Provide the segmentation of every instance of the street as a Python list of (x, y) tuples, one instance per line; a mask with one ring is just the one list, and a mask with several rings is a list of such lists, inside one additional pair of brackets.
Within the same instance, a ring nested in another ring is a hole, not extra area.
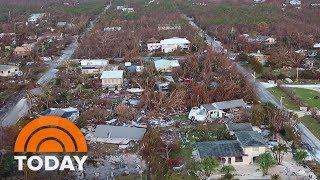
[(297, 126), (301, 134), (301, 137), (309, 152), (311, 152), (316, 160), (319, 162), (320, 162), (320, 142), (302, 123), (299, 123)]

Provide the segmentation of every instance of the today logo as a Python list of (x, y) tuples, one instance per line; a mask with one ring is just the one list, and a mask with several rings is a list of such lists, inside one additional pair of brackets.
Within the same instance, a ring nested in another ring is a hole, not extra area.
[[(27, 124), (21, 131), (18, 136), (15, 144), (14, 151), (16, 153), (26, 153), (41, 154), (41, 156), (37, 155), (34, 155), (28, 158), (27, 156), (23, 155), (14, 156), (15, 159), (18, 160), (18, 170), (23, 170), (23, 166), (25, 159), (28, 168), (33, 171), (37, 171), (43, 168), (44, 165), (44, 170), (50, 171), (59, 169), (60, 171), (67, 169), (72, 170), (76, 170), (77, 166), (77, 170), (82, 171), (84, 162), (87, 158), (87, 156), (80, 157), (76, 155), (72, 156), (64, 156), (61, 162), (58, 160), (60, 159), (55, 156), (47, 154), (82, 153), (87, 153), (88, 150), (86, 141), (82, 133), (77, 126), (67, 119), (55, 116), (43, 116), (36, 119)], [(74, 160), (78, 166), (73, 165)]]

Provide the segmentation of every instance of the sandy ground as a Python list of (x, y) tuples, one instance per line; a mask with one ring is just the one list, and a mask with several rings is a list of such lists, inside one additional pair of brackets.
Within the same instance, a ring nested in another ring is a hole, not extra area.
[[(283, 160), (282, 165), (277, 165), (271, 168), (266, 176), (263, 176), (261, 170), (260, 172), (259, 167), (257, 164), (253, 164), (244, 166), (242, 165), (234, 166), (236, 170), (234, 174), (236, 179), (245, 180), (252, 179), (270, 179), (271, 175), (277, 174), (280, 175), (281, 179), (300, 180), (307, 180), (316, 179), (316, 177), (313, 172), (310, 171), (310, 169), (300, 166), (294, 161), (291, 153), (286, 153)], [(207, 179), (218, 179), (222, 176), (221, 175), (220, 173), (216, 173), (211, 176)]]

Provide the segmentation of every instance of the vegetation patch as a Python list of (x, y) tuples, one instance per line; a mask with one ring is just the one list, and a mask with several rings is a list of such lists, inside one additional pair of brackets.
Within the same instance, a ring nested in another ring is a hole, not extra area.
[(290, 97), (285, 94), (281, 89), (277, 87), (272, 87), (274, 88), (269, 88), (268, 91), (274, 96), (278, 99), (279, 99), (280, 101), (282, 96), (282, 101), (284, 106), (289, 109), (292, 110), (299, 110), (299, 105), (295, 104), (290, 98)]
[(84, 13), (91, 14), (95, 14), (101, 11), (104, 6), (105, 2), (100, 0), (94, 0), (96, 1), (92, 1), (78, 5), (78, 6), (67, 8), (65, 10), (66, 13), (73, 14), (80, 14)]
[(306, 104), (311, 107), (313, 107), (319, 109), (320, 109), (320, 93), (316, 91), (307, 89), (299, 88), (292, 88), (293, 90), (300, 99)]

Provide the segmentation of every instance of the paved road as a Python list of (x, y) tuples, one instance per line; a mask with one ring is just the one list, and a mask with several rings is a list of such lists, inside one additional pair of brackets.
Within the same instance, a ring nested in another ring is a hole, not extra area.
[(310, 153), (311, 151), (311, 153), (318, 162), (320, 162), (320, 141), (310, 132), (308, 128), (307, 128), (301, 123), (300, 122), (297, 126), (298, 130), (304, 133), (301, 133), (301, 136), (302, 140), (307, 148)]
[(54, 63), (50, 64), (50, 66), (46, 73), (45, 72), (37, 82), (38, 85), (43, 86), (47, 84), (53, 79), (55, 78), (57, 73), (58, 73), (58, 69), (55, 69), (62, 64), (67, 60), (71, 58), (71, 57), (74, 53), (78, 46), (77, 37), (74, 37), (74, 39), (72, 43), (64, 50), (63, 49), (62, 54), (57, 60), (56, 59)]
[[(66, 49), (62, 51), (62, 55), (51, 63), (49, 69), (41, 76), (37, 82), (38, 87), (36, 88), (41, 90), (41, 86), (42, 87), (46, 86), (49, 82), (56, 78), (56, 74), (58, 73), (58, 69), (55, 69), (62, 64), (67, 60), (71, 58), (78, 46), (78, 36), (75, 36), (72, 43), (68, 45)], [(22, 97), (18, 102), (18, 103), (13, 106), (3, 117), (0, 122), (2, 127), (3, 126), (10, 126), (16, 124), (20, 118), (28, 114), (29, 109), (30, 110), (31, 106), (26, 97)], [(93, 29), (96, 23), (106, 12), (109, 8), (110, 8), (111, 4), (107, 6), (106, 6), (102, 12), (92, 21), (91, 20), (90, 24), (84, 31), (80, 36), (80, 38), (82, 37)]]
[(320, 84), (308, 84), (298, 85), (289, 84), (285, 85), (286, 87), (297, 88), (301, 88), (313, 90), (320, 92)]
[[(278, 99), (273, 96), (260, 82), (253, 77), (253, 75), (240, 65), (232, 60), (230, 59), (229, 59), (236, 67), (243, 76), (256, 87), (256, 91), (257, 95), (261, 100), (263, 102), (269, 102), (273, 104), (275, 106), (280, 109), (284, 109), (284, 108), (281, 104)], [(314, 157), (319, 163), (320, 161), (320, 141), (301, 123), (299, 123), (297, 127), (301, 135), (302, 141), (308, 149), (308, 150)], [(207, 44), (212, 47), (213, 50), (217, 52), (221, 52), (225, 53), (227, 52), (223, 47), (220, 42), (214, 41), (215, 38), (210, 37), (208, 34), (192, 21), (194, 20), (184, 15), (182, 16), (188, 20), (190, 25), (191, 25), (200, 31), (205, 35)], [(312, 85), (313, 87), (316, 86), (316, 87), (320, 86), (319, 84), (315, 84), (317, 85)], [(228, 57), (233, 53), (227, 53)]]
[[(314, 83), (316, 84), (284, 84), (285, 87), (294, 88), (300, 88), (313, 90), (320, 91), (320, 84)], [(277, 84), (273, 83), (262, 82), (261, 85), (262, 83), (265, 88), (269, 88), (277, 86)]]
[(22, 98), (14, 107), (5, 117), (2, 121), (2, 126), (9, 126), (13, 124), (17, 123), (18, 119), (19, 119), (27, 114), (30, 108), (30, 106), (26, 98)]
[(269, 102), (276, 106), (278, 108), (282, 109), (282, 107), (280, 101), (273, 96), (260, 82), (261, 81), (256, 80), (250, 72), (249, 72), (243, 67), (239, 64), (233, 61), (233, 62), (241, 74), (251, 83), (255, 86), (257, 95), (263, 103), (264, 102)]

